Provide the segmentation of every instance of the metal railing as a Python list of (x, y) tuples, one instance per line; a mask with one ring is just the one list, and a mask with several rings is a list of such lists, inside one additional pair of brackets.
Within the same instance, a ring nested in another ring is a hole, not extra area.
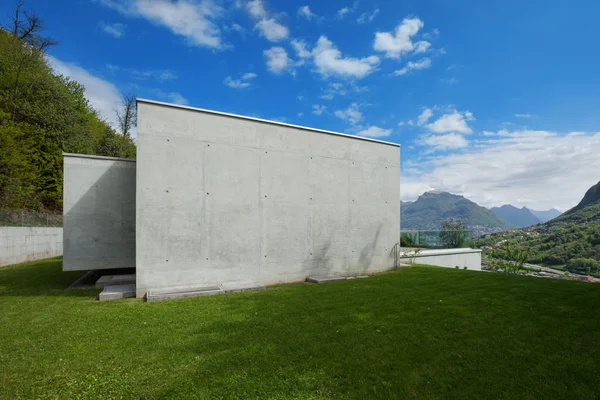
[(400, 242), (402, 247), (436, 248), (453, 248), (470, 247), (473, 240), (472, 232), (466, 230), (452, 231), (428, 230), (401, 230)]
[(33, 227), (63, 227), (63, 217), (62, 213), (58, 214), (44, 213), (40, 212), (24, 211), (0, 210), (0, 226)]

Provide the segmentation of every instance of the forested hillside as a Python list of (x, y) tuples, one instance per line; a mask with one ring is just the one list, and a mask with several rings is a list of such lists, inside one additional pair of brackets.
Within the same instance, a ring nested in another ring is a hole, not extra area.
[(34, 15), (18, 9), (13, 19), (0, 30), (0, 209), (19, 209), (57, 211), (62, 210), (62, 152), (66, 152), (126, 157), (135, 157), (135, 145), (127, 133), (123, 135), (118, 133), (98, 115), (85, 98), (83, 87), (76, 82), (54, 73), (45, 58), (45, 50), (55, 42), (51, 39), (43, 36), (41, 30), (41, 21)]
[(498, 247), (508, 240), (527, 252), (528, 262), (553, 266), (563, 266), (570, 271), (581, 273), (589, 268), (589, 273), (600, 274), (600, 182), (587, 192), (580, 204), (556, 218), (545, 223), (528, 228), (488, 235), (476, 242), (476, 246), (485, 248), (492, 247)]

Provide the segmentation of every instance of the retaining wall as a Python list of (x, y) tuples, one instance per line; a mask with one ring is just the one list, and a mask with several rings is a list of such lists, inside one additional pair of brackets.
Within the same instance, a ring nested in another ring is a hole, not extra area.
[(48, 258), (59, 256), (63, 254), (63, 228), (57, 227), (0, 227), (0, 267), (8, 265)]

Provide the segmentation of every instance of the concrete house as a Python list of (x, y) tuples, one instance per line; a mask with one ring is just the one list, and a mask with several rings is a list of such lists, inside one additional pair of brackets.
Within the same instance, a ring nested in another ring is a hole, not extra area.
[(250, 282), (262, 285), (303, 280), (310, 276), (350, 276), (387, 270), (394, 268), (395, 246), (400, 236), (400, 149), (398, 144), (260, 119), (138, 99), (137, 160), (64, 154), (64, 271), (81, 270), (135, 268), (136, 295), (141, 298), (149, 292), (185, 291), (205, 287), (222, 287)]

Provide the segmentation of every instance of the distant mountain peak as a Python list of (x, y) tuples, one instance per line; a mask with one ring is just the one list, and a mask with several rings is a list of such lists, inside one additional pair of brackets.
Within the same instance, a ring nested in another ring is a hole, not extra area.
[(520, 228), (522, 228), (538, 224), (542, 222), (539, 218), (532, 213), (527, 207), (518, 208), (510, 204), (506, 204), (500, 207), (494, 207), (489, 210), (499, 217)]
[(466, 227), (476, 235), (504, 230), (509, 230), (515, 228), (512, 224), (498, 217), (485, 208), (480, 206), (463, 196), (441, 191), (430, 191), (422, 194), (416, 201), (401, 208), (401, 225), (402, 229), (410, 229), (439, 230), (443, 222), (450, 218), (460, 219), (465, 223)]

